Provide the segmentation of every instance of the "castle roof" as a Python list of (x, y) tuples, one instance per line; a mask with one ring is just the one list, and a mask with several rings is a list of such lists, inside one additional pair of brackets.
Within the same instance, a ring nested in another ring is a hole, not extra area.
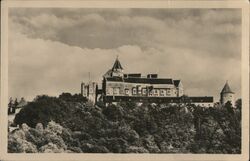
[(116, 60), (112, 68), (112, 71), (119, 69), (123, 70), (121, 69), (123, 69), (119, 60), (118, 59), (117, 57)]
[(129, 83), (136, 83), (151, 84), (173, 84), (173, 80), (172, 79), (158, 78), (142, 78), (130, 77), (126, 78), (116, 77), (110, 77), (106, 78), (107, 80), (108, 81), (126, 82)]
[(171, 79), (157, 78), (158, 79), (152, 78), (138, 78), (128, 77), (130, 78), (126, 78), (125, 77), (124, 82), (133, 83), (139, 83), (154, 84), (173, 84), (173, 80)]
[(108, 70), (103, 76), (104, 77), (111, 77), (112, 71), (112, 69)]
[(221, 94), (228, 93), (234, 93), (231, 89), (227, 81), (223, 88), (221, 92)]
[(180, 83), (180, 80), (173, 80), (175, 86), (178, 87)]

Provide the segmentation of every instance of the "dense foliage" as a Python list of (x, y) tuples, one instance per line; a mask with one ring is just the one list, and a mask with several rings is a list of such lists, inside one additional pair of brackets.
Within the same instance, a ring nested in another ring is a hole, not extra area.
[(19, 128), (9, 133), (9, 143), (8, 150), (13, 153), (20, 152), (72, 152), (77, 153), (81, 152), (96, 153), (199, 153), (241, 153), (241, 106), (234, 110), (229, 102), (225, 107), (209, 108), (204, 108), (186, 104), (154, 104), (146, 103), (140, 104), (133, 102), (122, 102), (116, 105), (111, 104), (106, 107), (100, 101), (97, 105), (93, 105), (80, 95), (72, 95), (68, 93), (63, 93), (59, 97), (39, 96), (33, 101), (27, 104), (15, 117), (14, 124), (19, 126)]

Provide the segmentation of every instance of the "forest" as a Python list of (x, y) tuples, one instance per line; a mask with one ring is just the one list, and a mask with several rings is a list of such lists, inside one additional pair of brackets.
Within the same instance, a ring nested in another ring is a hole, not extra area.
[(79, 94), (62, 93), (59, 97), (53, 97), (44, 95), (38, 96), (32, 101), (27, 103), (15, 117), (13, 122), (9, 123), (9, 127), (19, 127), (8, 133), (8, 152), (11, 153), (196, 153), (237, 154), (241, 154), (241, 100), (236, 101), (236, 108), (233, 108), (230, 102), (223, 106), (219, 106), (207, 108), (196, 106), (190, 103), (186, 102), (178, 104), (159, 104), (143, 102), (142, 104), (134, 102), (120, 102), (115, 105), (113, 104), (106, 106), (100, 101), (95, 106), (85, 98)]

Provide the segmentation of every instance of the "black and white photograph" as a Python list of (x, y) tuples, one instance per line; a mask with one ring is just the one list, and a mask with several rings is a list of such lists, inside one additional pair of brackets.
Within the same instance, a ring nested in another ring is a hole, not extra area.
[(243, 47), (243, 13), (242, 8), (209, 8), (129, 7), (78, 7), (8, 7), (8, 71), (8, 100), (4, 107), (6, 112), (7, 126), (7, 154), (21, 153), (72, 153), (159, 154), (242, 154), (243, 140), (242, 127), (242, 115), (249, 106), (241, 102), (248, 102), (248, 98), (243, 98), (243, 70), (242, 65)]

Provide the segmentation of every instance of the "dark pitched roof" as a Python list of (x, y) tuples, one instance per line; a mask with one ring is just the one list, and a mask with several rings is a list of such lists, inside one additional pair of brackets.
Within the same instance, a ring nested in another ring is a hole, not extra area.
[(121, 77), (107, 77), (106, 80), (109, 81), (123, 82), (123, 78)]
[(178, 87), (180, 82), (180, 80), (173, 80), (175, 86)]
[(153, 78), (134, 78), (130, 77), (132, 78), (128, 77), (130, 78), (126, 78), (125, 77), (124, 82), (135, 83), (139, 83), (154, 84), (173, 84), (173, 80), (171, 79), (167, 79), (157, 78), (159, 79)]
[(116, 77), (109, 77), (105, 79), (108, 81), (115, 81), (120, 82), (135, 83), (153, 84), (173, 84), (173, 80), (171, 79), (166, 79), (160, 78), (154, 79), (156, 78), (140, 78), (130, 77), (126, 78)]
[(141, 73), (127, 73), (129, 74), (124, 74), (124, 77), (133, 77), (140, 78), (141, 77)]
[(117, 59), (119, 58), (117, 58), (112, 68), (112, 71), (119, 69), (123, 69), (119, 60)]
[(228, 84), (228, 83), (227, 81), (223, 88), (221, 92), (222, 93), (234, 93), (231, 89)]
[(103, 76), (104, 77), (111, 77), (112, 71), (111, 69), (107, 71)]

